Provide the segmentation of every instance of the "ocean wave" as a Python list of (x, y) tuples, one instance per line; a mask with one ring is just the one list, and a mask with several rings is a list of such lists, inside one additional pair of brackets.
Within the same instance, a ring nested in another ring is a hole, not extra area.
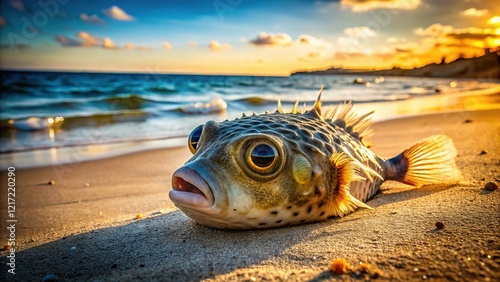
[(227, 108), (227, 103), (221, 98), (216, 98), (206, 103), (204, 103), (200, 102), (180, 107), (179, 110), (184, 113), (193, 114), (204, 114), (215, 113), (224, 112)]
[(127, 112), (119, 112), (103, 114), (98, 113), (89, 115), (75, 116), (55, 117), (35, 116), (26, 118), (10, 119), (6, 119), (0, 120), (0, 128), (5, 129), (13, 129), (23, 131), (43, 130), (50, 128), (72, 129), (82, 127), (95, 127), (113, 124), (123, 122), (130, 122), (145, 121), (150, 114), (142, 111), (129, 111)]
[(146, 89), (153, 92), (168, 94), (169, 93), (174, 93), (178, 92), (178, 91), (175, 86), (153, 86)]
[(69, 91), (70, 94), (79, 95), (101, 95), (106, 94), (110, 91), (100, 90), (102, 89), (96, 89), (95, 88), (91, 89), (73, 90)]

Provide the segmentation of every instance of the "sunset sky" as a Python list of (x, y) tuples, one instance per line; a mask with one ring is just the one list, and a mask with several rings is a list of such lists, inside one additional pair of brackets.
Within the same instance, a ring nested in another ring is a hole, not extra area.
[(372, 0), (310, 1), (304, 0), (272, 1), (260, 0), (108, 1), (46, 0), (38, 1), (2, 0), (0, 10), (0, 69), (26, 69), (92, 71), (116, 71), (221, 74), (287, 75), (294, 70), (311, 69), (322, 69), (334, 66), (348, 68), (389, 68), (395, 66), (410, 68), (440, 61), (445, 54), (450, 61), (461, 55), (468, 57), (481, 55), (485, 49), (500, 46), (500, 6), (496, 0)]

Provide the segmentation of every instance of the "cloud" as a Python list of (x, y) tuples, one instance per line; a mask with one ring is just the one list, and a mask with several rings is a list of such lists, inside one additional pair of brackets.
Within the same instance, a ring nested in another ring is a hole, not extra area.
[(125, 11), (116, 6), (113, 6), (109, 8), (102, 11), (105, 15), (112, 18), (116, 20), (125, 21), (132, 21), (134, 18), (126, 13)]
[(172, 47), (170, 43), (166, 41), (164, 41), (163, 44), (164, 49), (168, 50), (172, 49)]
[(218, 42), (214, 40), (212, 40), (209, 44), (209, 46), (210, 50), (215, 52), (224, 50), (228, 50), (232, 49), (232, 46), (227, 43), (221, 44)]
[(295, 42), (300, 45), (307, 45), (322, 48), (327, 48), (331, 47), (331, 44), (322, 39), (319, 39), (313, 36), (305, 34), (303, 34), (298, 37)]
[(83, 46), (81, 41), (76, 40), (62, 35), (56, 35), (56, 41), (57, 41), (64, 47), (81, 47)]
[(353, 27), (345, 28), (343, 32), (344, 32), (345, 36), (338, 37), (336, 41), (343, 48), (347, 50), (354, 48), (361, 49), (365, 49), (369, 48), (372, 42), (372, 38), (377, 36), (377, 33), (373, 30), (365, 26), (359, 27)]
[(381, 9), (407, 10), (412, 10), (417, 8), (421, 4), (422, 0), (341, 0), (341, 7), (344, 9), (350, 9), (354, 12), (364, 12)]
[(463, 16), (470, 17), (481, 17), (487, 14), (488, 12), (488, 10), (486, 9), (478, 10), (474, 8), (470, 8), (468, 9), (463, 11), (462, 14)]
[(15, 9), (21, 12), (25, 12), (26, 10), (26, 9), (23, 2), (19, 0), (13, 0), (15, 1), (11, 1), (11, 6)]
[[(441, 47), (439, 51), (444, 56), (455, 55), (459, 53), (465, 53), (468, 57), (480, 55), (477, 50), (480, 49), (497, 48), (500, 44), (500, 28), (495, 29), (491, 28), (480, 28), (474, 27), (458, 28), (448, 25), (444, 25), (437, 23), (425, 28), (419, 28), (413, 31), (415, 34), (425, 37), (423, 42), (431, 50), (437, 46)], [(456, 47), (461, 45), (461, 48)]]
[(300, 35), (295, 41), (293, 39), (290, 35), (282, 33), (283, 34), (276, 34), (270, 33), (262, 32), (254, 39), (249, 41), (249, 43), (258, 46), (290, 46), (294, 45), (299, 46), (311, 46), (321, 48), (330, 48), (332, 45), (323, 39), (317, 38), (311, 35), (305, 34)]
[(87, 47), (97, 46), (101, 40), (101, 39), (98, 38), (90, 35), (90, 34), (80, 31), (82, 32), (79, 32), (75, 35), (79, 38), (82, 39), (82, 46)]
[(102, 43), (102, 47), (106, 49), (116, 49), (119, 47), (115, 46), (115, 45), (112, 41), (112, 40), (106, 37), (106, 38), (103, 39)]
[(76, 34), (76, 38), (71, 38), (66, 36), (60, 35), (56, 35), (56, 41), (60, 43), (64, 47), (100, 47), (106, 49), (119, 49), (112, 41), (112, 40), (107, 37), (103, 39), (93, 36), (86, 32), (81, 31)]
[(5, 24), (5, 20), (3, 16), (0, 16), (0, 27), (4, 26)]
[(455, 28), (449, 25), (444, 25), (437, 23), (425, 28), (417, 28), (414, 33), (421, 36), (442, 37), (446, 36), (447, 37), (462, 39), (470, 38), (471, 39), (484, 39), (490, 37), (496, 38), (500, 37), (500, 29), (484, 28), (471, 27), (463, 28)]
[(345, 28), (344, 30), (344, 34), (352, 38), (370, 37), (374, 37), (378, 34), (376, 32), (368, 27), (364, 26), (360, 26), (362, 27), (357, 27)]
[(263, 32), (261, 32), (257, 37), (256, 39), (250, 41), (251, 44), (258, 46), (288, 46), (292, 45), (293, 41), (293, 39), (287, 34), (275, 34)]
[(85, 13), (81, 13), (79, 17), (82, 21), (94, 24), (103, 24), (104, 22), (99, 16), (95, 14), (93, 15), (88, 15)]
[[(151, 48), (143, 46), (136, 46), (132, 43), (126, 43), (123, 48), (127, 50), (132, 50), (136, 49), (134, 50), (145, 51), (150, 51), (151, 49)], [(119, 47), (114, 47), (117, 48)]]
[(496, 15), (494, 16), (488, 20), (488, 23), (493, 25), (497, 25), (500, 24), (500, 16), (496, 16)]

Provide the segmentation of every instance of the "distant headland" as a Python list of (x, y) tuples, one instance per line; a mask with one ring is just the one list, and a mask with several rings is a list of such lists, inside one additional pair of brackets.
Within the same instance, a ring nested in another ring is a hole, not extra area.
[(358, 70), (333, 67), (325, 70), (305, 71), (297, 71), (290, 74), (293, 75), (306, 75), (310, 74), (317, 75), (363, 75), (386, 76), (401, 76), (424, 77), (453, 77), (470, 78), (493, 79), (500, 79), (500, 47), (493, 51), (487, 50), (483, 56), (472, 58), (459, 58), (446, 64), (444, 59), (439, 63), (433, 63), (422, 67), (410, 69), (406, 69), (394, 67), (392, 69), (378, 70)]

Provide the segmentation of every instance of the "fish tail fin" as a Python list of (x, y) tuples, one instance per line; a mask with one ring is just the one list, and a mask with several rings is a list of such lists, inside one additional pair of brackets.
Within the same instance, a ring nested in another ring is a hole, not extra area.
[(453, 143), (452, 139), (444, 135), (434, 135), (421, 140), (414, 144), (397, 156), (386, 161), (386, 165), (385, 180), (394, 180), (418, 187), (433, 184), (456, 184), (461, 180), (462, 175), (455, 163), (457, 155), (457, 151)]

